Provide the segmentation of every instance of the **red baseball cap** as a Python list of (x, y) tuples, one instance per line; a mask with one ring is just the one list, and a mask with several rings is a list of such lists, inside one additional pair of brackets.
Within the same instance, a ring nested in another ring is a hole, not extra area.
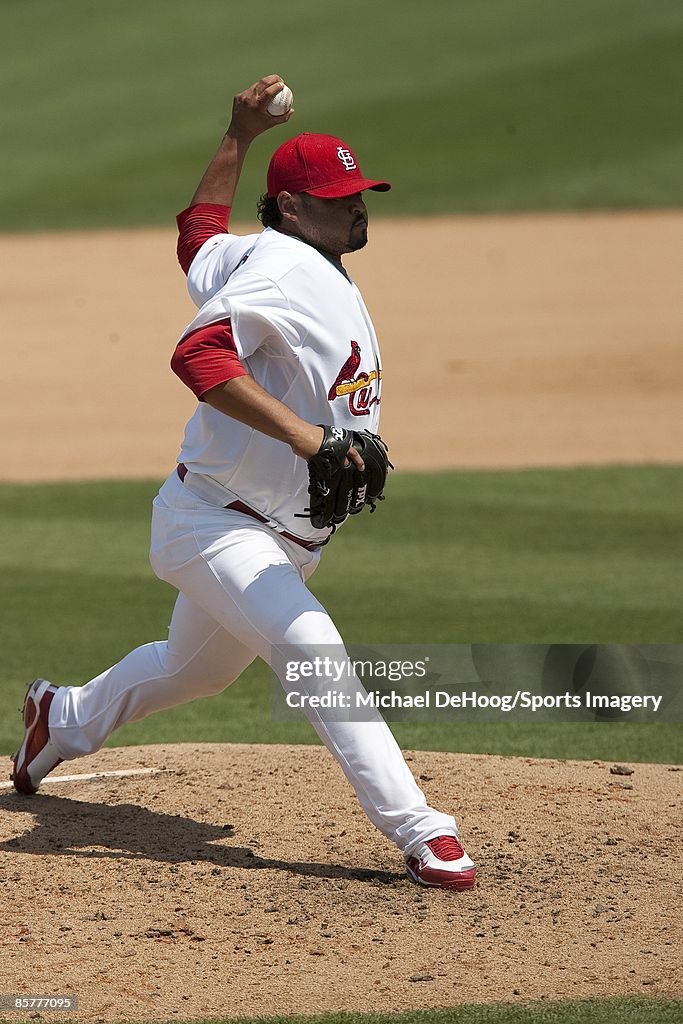
[(267, 172), (267, 195), (274, 198), (282, 191), (293, 193), (303, 192), (322, 198), (340, 198), (368, 189), (387, 192), (391, 187), (389, 182), (367, 179), (362, 175), (353, 151), (340, 139), (332, 136), (309, 133), (303, 133), (282, 144), (274, 153)]

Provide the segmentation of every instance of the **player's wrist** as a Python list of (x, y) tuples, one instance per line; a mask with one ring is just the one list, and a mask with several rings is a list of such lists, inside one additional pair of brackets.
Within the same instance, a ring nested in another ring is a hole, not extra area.
[(302, 428), (297, 430), (295, 434), (290, 440), (290, 447), (297, 456), (307, 460), (317, 453), (324, 438), (324, 430), (322, 427), (310, 424), (305, 424)]
[(235, 121), (231, 121), (224, 135), (224, 143), (236, 145), (240, 147), (248, 147), (260, 132), (249, 128)]

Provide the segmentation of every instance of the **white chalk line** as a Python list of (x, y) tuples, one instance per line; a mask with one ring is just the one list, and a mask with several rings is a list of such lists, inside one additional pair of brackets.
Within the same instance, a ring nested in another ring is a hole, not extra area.
[[(49, 776), (43, 779), (41, 783), (41, 788), (46, 785), (51, 784), (84, 781), (90, 781), (104, 778), (141, 776), (162, 773), (169, 769), (143, 768), (136, 769), (104, 771), (84, 774), (53, 776)], [(0, 789), (9, 789), (13, 788), (13, 782), (0, 783)]]

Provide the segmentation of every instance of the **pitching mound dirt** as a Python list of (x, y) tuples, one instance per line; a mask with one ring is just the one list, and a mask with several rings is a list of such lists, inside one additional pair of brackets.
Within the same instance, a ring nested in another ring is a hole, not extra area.
[(609, 764), (415, 752), (407, 755), (431, 802), (457, 813), (469, 851), (480, 864), (480, 887), (463, 894), (419, 890), (404, 878), (400, 854), (369, 825), (335, 762), (318, 746), (184, 745), (115, 749), (60, 767), (55, 775), (154, 767), (160, 774), (48, 784), (31, 799), (4, 790), (0, 796), (0, 866), (2, 945), (0, 992), (79, 995), (82, 1021), (187, 1019), (211, 1016), (445, 1007), (464, 1002), (640, 994), (683, 995), (680, 971), (681, 792), (683, 773), (672, 766), (637, 764), (630, 776), (611, 775)]

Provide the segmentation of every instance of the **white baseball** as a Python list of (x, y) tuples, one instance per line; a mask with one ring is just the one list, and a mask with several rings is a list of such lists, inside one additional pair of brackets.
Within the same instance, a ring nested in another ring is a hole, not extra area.
[(287, 113), (292, 106), (293, 100), (293, 95), (291, 90), (287, 85), (283, 83), (283, 87), (280, 92), (275, 95), (266, 108), (268, 113), (274, 116), (281, 116)]

